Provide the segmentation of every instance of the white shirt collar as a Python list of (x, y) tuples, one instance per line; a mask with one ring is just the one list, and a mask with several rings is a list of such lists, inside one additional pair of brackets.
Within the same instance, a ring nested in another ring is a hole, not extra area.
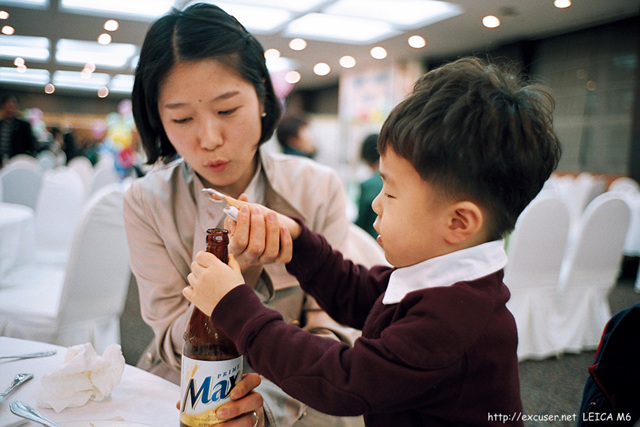
[(385, 295), (382, 302), (387, 305), (398, 303), (410, 292), (433, 287), (446, 286), (462, 281), (471, 281), (488, 275), (502, 269), (506, 265), (507, 261), (503, 240), (496, 240), (433, 258), (407, 267), (399, 268), (392, 272)]

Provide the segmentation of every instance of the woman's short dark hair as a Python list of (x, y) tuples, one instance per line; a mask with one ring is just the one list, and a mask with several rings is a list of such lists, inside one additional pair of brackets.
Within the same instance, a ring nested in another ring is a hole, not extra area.
[(237, 20), (218, 7), (210, 4), (197, 3), (181, 11), (174, 9), (154, 22), (145, 37), (136, 71), (132, 97), (133, 115), (149, 164), (155, 163), (159, 159), (168, 160), (176, 156), (176, 151), (167, 136), (162, 125), (158, 109), (159, 88), (165, 78), (177, 62), (207, 59), (215, 59), (235, 68), (241, 76), (253, 85), (259, 100), (263, 103), (265, 115), (262, 119), (262, 131), (259, 144), (266, 142), (272, 135), (281, 115), (281, 103), (275, 94), (265, 61), (263, 47)]

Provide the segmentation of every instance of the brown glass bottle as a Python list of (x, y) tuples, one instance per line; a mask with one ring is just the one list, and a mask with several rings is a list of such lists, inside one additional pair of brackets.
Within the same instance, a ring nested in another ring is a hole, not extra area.
[[(181, 404), (180, 427), (203, 427), (222, 422), (215, 415), (215, 409), (228, 400), (229, 392), (242, 377), (242, 357), (238, 352), (233, 342), (228, 338), (213, 323), (210, 317), (195, 307), (188, 323), (184, 336), (181, 382)], [(224, 262), (228, 263), (228, 230), (215, 228), (207, 230), (206, 250), (215, 255)]]

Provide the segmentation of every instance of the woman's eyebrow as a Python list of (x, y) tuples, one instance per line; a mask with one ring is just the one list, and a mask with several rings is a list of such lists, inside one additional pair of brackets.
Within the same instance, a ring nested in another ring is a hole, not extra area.
[[(236, 90), (225, 92), (219, 95), (212, 99), (212, 103), (213, 102), (229, 99), (237, 96), (240, 92)], [(176, 102), (174, 103), (168, 103), (164, 105), (164, 108), (169, 109), (175, 109), (183, 107), (189, 104), (185, 102)]]

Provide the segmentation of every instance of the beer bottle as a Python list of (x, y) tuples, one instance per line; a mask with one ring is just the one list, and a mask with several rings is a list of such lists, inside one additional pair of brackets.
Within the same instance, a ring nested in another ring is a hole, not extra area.
[[(188, 322), (184, 336), (181, 373), (181, 400), (180, 427), (205, 427), (223, 422), (215, 416), (215, 409), (229, 400), (228, 396), (231, 390), (242, 377), (243, 359), (230, 339), (224, 335), (222, 331), (215, 326), (208, 315), (204, 313), (194, 306), (193, 312)], [(224, 262), (228, 264), (228, 230), (215, 228), (207, 230), (207, 251), (215, 255)]]

